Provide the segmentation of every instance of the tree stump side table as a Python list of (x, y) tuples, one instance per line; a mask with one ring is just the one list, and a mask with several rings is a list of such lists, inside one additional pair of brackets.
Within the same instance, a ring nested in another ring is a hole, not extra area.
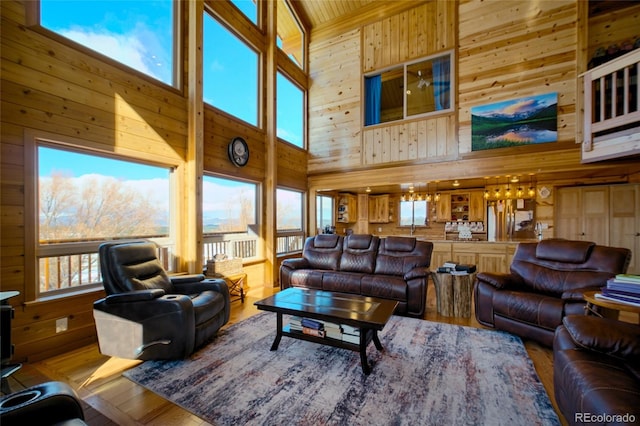
[(440, 273), (432, 272), (432, 278), (435, 284), (436, 294), (437, 312), (441, 315), (449, 317), (460, 317), (469, 318), (471, 315), (471, 310), (472, 290), (475, 277), (475, 273), (460, 275), (456, 275), (448, 273)]

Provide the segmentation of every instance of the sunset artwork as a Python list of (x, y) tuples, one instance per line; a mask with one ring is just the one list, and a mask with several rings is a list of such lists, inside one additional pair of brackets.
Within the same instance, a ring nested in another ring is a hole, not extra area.
[(488, 105), (471, 107), (472, 151), (521, 146), (523, 145), (553, 142), (557, 142), (557, 92), (541, 95), (500, 102)]

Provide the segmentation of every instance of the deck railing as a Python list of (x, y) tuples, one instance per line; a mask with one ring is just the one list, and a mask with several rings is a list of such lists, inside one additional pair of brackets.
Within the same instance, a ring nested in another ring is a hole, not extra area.
[[(640, 70), (640, 49), (637, 49), (592, 69), (584, 74), (584, 131), (583, 154), (600, 148), (604, 152), (597, 157), (611, 157), (607, 153), (607, 145), (611, 145), (614, 139), (620, 143), (628, 143), (630, 138), (636, 138), (640, 124), (640, 86), (637, 81)], [(620, 153), (619, 147), (612, 147), (608, 151)]]

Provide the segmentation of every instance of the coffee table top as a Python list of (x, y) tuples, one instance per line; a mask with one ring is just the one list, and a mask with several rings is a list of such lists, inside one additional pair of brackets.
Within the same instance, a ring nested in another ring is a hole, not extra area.
[(382, 329), (396, 308), (398, 302), (386, 299), (303, 288), (290, 287), (255, 303), (258, 309), (286, 314), (302, 316), (359, 327), (364, 327), (378, 330)]

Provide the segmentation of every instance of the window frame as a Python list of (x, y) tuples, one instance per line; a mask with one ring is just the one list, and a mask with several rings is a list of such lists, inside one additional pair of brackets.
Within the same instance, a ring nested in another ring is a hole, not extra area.
[(283, 230), (278, 228), (277, 207), (278, 198), (276, 194), (276, 243), (277, 251), (276, 255), (279, 256), (302, 252), (304, 240), (306, 236), (307, 220), (307, 203), (306, 201), (307, 195), (306, 191), (295, 188), (281, 186), (277, 186), (277, 190), (280, 190), (300, 193), (301, 197), (300, 213), (301, 215), (301, 228), (299, 229)]
[[(424, 228), (428, 227), (429, 220), (430, 202), (426, 199), (419, 199), (412, 197), (409, 198), (411, 199), (405, 200), (400, 199), (398, 202), (398, 227), (403, 228), (410, 228), (414, 229), (419, 228)], [(416, 224), (415, 219), (415, 209), (416, 203), (425, 203), (425, 221), (422, 223)], [(403, 224), (402, 207), (403, 203), (411, 203), (411, 224)]]
[(93, 147), (90, 143), (81, 141), (70, 141), (63, 137), (50, 137), (30, 131), (26, 133), (24, 154), (25, 164), (25, 192), (30, 195), (25, 198), (25, 208), (34, 214), (25, 220), (26, 229), (25, 234), (25, 265), (33, 264), (33, 268), (27, 268), (25, 275), (25, 301), (42, 301), (62, 297), (67, 297), (88, 292), (103, 290), (102, 277), (96, 282), (44, 292), (40, 292), (40, 258), (84, 255), (97, 255), (99, 246), (106, 241), (127, 241), (145, 239), (155, 242), (159, 247), (159, 257), (164, 264), (168, 273), (176, 270), (177, 260), (174, 253), (177, 235), (177, 209), (174, 202), (169, 201), (169, 227), (167, 236), (157, 237), (104, 238), (87, 241), (68, 242), (51, 244), (40, 244), (39, 233), (39, 204), (40, 200), (39, 185), (39, 156), (38, 151), (41, 146), (72, 152), (168, 169), (170, 171), (168, 184), (170, 192), (170, 200), (174, 198), (177, 188), (176, 165), (136, 158)]
[[(456, 72), (455, 65), (455, 50), (447, 50), (441, 52), (396, 64), (362, 74), (362, 116), (362, 127), (368, 129), (391, 124), (395, 124), (410, 120), (433, 117), (453, 113), (456, 107), (455, 100), (456, 98), (455, 93), (456, 87), (455, 76)], [(450, 88), (449, 101), (449, 108), (410, 115), (408, 115), (407, 86), (407, 68), (417, 63), (424, 62), (445, 56), (449, 56), (449, 64), (450, 68), (449, 73)], [(402, 68), (403, 78), (402, 97), (403, 101), (402, 110), (402, 118), (377, 123), (367, 124), (367, 85), (366, 80), (376, 76), (380, 76), (386, 72)]]
[[(202, 98), (203, 104), (230, 116), (235, 119), (254, 127), (259, 128), (263, 127), (262, 101), (263, 95), (262, 91), (263, 57), (263, 52), (233, 27), (226, 22), (217, 12), (206, 6), (203, 11), (203, 38), (202, 42), (203, 46), (202, 51), (203, 66), (206, 66), (205, 59), (205, 44), (207, 41), (204, 32), (204, 19), (208, 16), (225, 30), (239, 42), (243, 44), (251, 51), (256, 54), (256, 97), (255, 101), (256, 111), (255, 124), (247, 121), (231, 112), (224, 109), (218, 106), (208, 102), (204, 99), (205, 95), (204, 91), (205, 89), (206, 76), (203, 76), (202, 87)], [(241, 11), (237, 11), (244, 17), (245, 16)]]
[[(307, 113), (308, 91), (300, 85), (287, 73), (279, 67), (276, 72), (276, 82), (278, 79), (278, 75), (285, 79), (294, 87), (300, 90), (302, 96), (301, 115), (302, 122), (301, 125), (302, 138), (300, 146), (280, 136), (277, 136), (278, 140), (285, 142), (292, 146), (305, 150), (307, 149)], [(279, 125), (278, 120), (279, 100), (283, 98), (277, 95), (276, 98), (276, 134), (278, 131)], [(280, 92), (277, 84), (276, 84), (276, 93)]]
[[(254, 202), (255, 208), (255, 222), (253, 231), (250, 224), (245, 231), (213, 232), (205, 233), (203, 228), (203, 267), (217, 252), (216, 245), (220, 245), (218, 247), (230, 245), (230, 249), (224, 253), (231, 257), (242, 257), (243, 261), (250, 261), (259, 259), (262, 255), (262, 207), (261, 203), (262, 195), (262, 183), (258, 181), (230, 176), (222, 174), (204, 171), (203, 176), (203, 184), (206, 177), (250, 184), (255, 186), (255, 198)], [(254, 251), (254, 256), (240, 256), (235, 246), (236, 242), (246, 242), (249, 241), (254, 241), (255, 246)], [(256, 238), (242, 238), (243, 235), (251, 236), (252, 233)], [(202, 202), (205, 203), (204, 196)]]
[(182, 63), (184, 58), (182, 46), (183, 44), (182, 25), (184, 13), (181, 1), (172, 0), (173, 8), (173, 24), (172, 29), (173, 33), (172, 76), (172, 82), (168, 83), (89, 47), (66, 37), (53, 30), (46, 27), (41, 24), (41, 0), (35, 0), (26, 2), (25, 9), (27, 26), (49, 38), (83, 53), (96, 59), (116, 67), (128, 73), (132, 71), (139, 77), (154, 83), (166, 86), (181, 92), (183, 83)]
[(330, 226), (334, 226), (335, 222), (335, 199), (332, 195), (318, 194), (316, 196), (316, 222), (318, 230), (317, 233), (324, 233), (324, 228), (322, 227), (323, 217), (323, 210), (324, 200), (330, 200)]
[[(307, 71), (307, 57), (308, 53), (307, 32), (305, 28), (302, 24), (301, 20), (297, 13), (288, 0), (278, 0), (277, 5), (283, 4), (291, 19), (300, 33), (301, 63), (291, 58), (291, 56), (296, 56), (289, 53), (278, 45), (277, 47), (290, 62), (303, 71)], [(276, 28), (276, 34), (278, 39), (280, 39), (278, 34), (280, 29)], [(278, 9), (277, 14), (279, 17), (282, 11)]]

